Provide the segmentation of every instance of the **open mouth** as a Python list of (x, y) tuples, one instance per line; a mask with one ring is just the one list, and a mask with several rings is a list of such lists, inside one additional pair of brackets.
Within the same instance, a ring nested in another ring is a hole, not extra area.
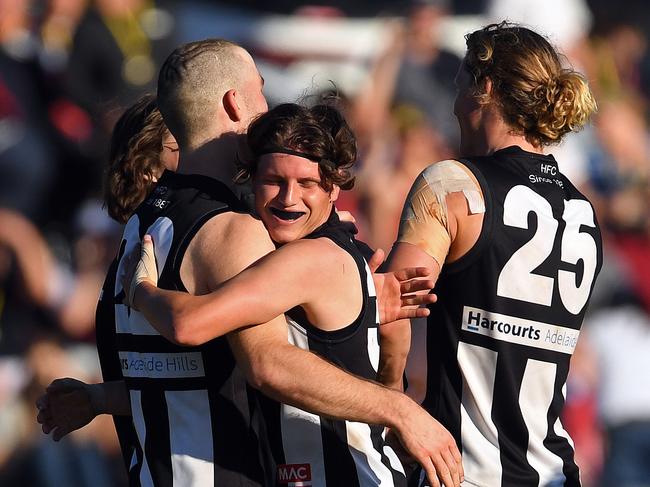
[(305, 215), (305, 212), (286, 211), (271, 207), (270, 210), (273, 215), (282, 220), (287, 221), (294, 221)]

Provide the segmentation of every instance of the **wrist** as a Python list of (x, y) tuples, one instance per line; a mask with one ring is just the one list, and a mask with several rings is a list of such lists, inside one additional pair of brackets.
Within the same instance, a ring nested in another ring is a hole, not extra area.
[(390, 389), (392, 396), (388, 406), (389, 407), (387, 420), (385, 426), (400, 433), (405, 427), (406, 421), (413, 406), (416, 406), (415, 402), (403, 393), (396, 390)]
[(89, 384), (85, 385), (87, 393), (89, 397), (90, 403), (91, 408), (95, 416), (106, 413), (106, 394), (102, 383), (98, 384)]
[(156, 287), (156, 283), (148, 278), (141, 278), (132, 284), (134, 285), (131, 301), (131, 307), (137, 311), (141, 310), (141, 302), (146, 292), (148, 286)]

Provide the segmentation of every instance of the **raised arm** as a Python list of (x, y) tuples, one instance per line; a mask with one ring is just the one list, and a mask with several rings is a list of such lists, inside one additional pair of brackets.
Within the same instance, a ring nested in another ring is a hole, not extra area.
[[(334, 245), (317, 240), (300, 240), (288, 244), (268, 254), (234, 277), (219, 285), (209, 294), (198, 296), (159, 289), (149, 280), (145, 279), (138, 285), (133, 298), (133, 304), (163, 336), (182, 345), (198, 345), (244, 326), (264, 323), (299, 305), (307, 306), (328, 293), (324, 288), (330, 287), (340, 278), (341, 266), (337, 264), (341, 253)], [(152, 244), (145, 242), (145, 247)]]
[[(145, 236), (139, 263), (135, 266), (135, 256), (126, 256), (132, 270), (126, 272), (123, 285), (133, 304), (161, 334), (171, 341), (183, 345), (197, 345), (242, 327), (266, 322), (297, 306), (303, 306), (309, 313), (311, 305), (333, 294), (340, 294), (341, 281), (351, 277), (345, 270), (347, 257), (336, 245), (325, 239), (294, 241), (272, 252), (210, 293), (200, 296), (160, 289), (155, 286), (156, 269), (151, 237)], [(429, 311), (407, 307), (413, 297), (401, 297), (420, 289), (431, 289), (433, 281), (418, 278), (428, 276), (428, 271), (422, 267), (375, 275), (382, 321), (391, 321), (406, 316), (425, 315)], [(430, 296), (422, 296), (421, 301), (431, 301)], [(339, 299), (338, 304), (349, 305)]]

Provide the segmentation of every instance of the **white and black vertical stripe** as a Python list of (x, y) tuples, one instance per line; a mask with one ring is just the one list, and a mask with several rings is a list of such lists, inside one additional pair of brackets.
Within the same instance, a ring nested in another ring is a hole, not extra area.
[[(123, 305), (123, 291), (118, 278), (115, 288), (115, 316), (116, 346), (123, 375), (130, 393), (133, 421), (141, 451), (135, 457), (131, 485), (162, 487), (231, 485), (241, 487), (259, 487), (270, 484), (274, 468), (271, 461), (264, 463), (261, 451), (266, 448), (266, 434), (259, 412), (251, 410), (250, 401), (255, 398), (240, 371), (225, 338), (219, 338), (199, 347), (180, 347), (166, 340), (136, 311)], [(160, 180), (152, 198), (144, 202), (125, 227), (123, 250), (133, 248), (146, 232), (153, 236), (159, 273), (159, 286), (166, 289), (185, 290), (180, 278), (180, 267), (185, 249), (195, 234), (208, 219), (231, 208), (224, 201), (235, 200), (229, 190), (210, 178), (174, 174), (166, 172)], [(165, 204), (149, 204), (155, 200)]]
[[(344, 486), (349, 487), (394, 486), (406, 486), (406, 480), (402, 466), (391, 448), (386, 445), (381, 426), (324, 418), (287, 405), (274, 406), (269, 403), (265, 408), (272, 443), (278, 465), (302, 466), (309, 465), (312, 479), (304, 484), (313, 487)], [(289, 326), (289, 341), (300, 348), (313, 351), (353, 374), (376, 380), (379, 360), (378, 315), (374, 285), (370, 272), (365, 261), (350, 238), (338, 238), (324, 230), (317, 236), (327, 236), (353, 256), (359, 270), (364, 300), (361, 314), (355, 322), (345, 328), (331, 332), (322, 331), (310, 323), (302, 309), (297, 308), (287, 313)], [(278, 436), (283, 440), (281, 446), (277, 441)]]

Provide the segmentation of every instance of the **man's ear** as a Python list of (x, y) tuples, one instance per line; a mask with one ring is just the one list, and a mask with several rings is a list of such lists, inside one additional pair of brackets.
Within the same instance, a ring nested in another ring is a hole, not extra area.
[(484, 83), (484, 88), (485, 94), (486, 94), (491, 98), (492, 98), (493, 82), (492, 84), (491, 78), (487, 77), (486, 76)]
[(239, 104), (240, 100), (239, 94), (236, 89), (232, 89), (227, 91), (224, 95), (222, 100), (225, 111), (231, 121), (236, 123), (242, 121), (242, 110)]
[(333, 185), (332, 190), (331, 189), (329, 200), (330, 198), (330, 202), (334, 203), (337, 200), (340, 193), (340, 187), (337, 185)]

